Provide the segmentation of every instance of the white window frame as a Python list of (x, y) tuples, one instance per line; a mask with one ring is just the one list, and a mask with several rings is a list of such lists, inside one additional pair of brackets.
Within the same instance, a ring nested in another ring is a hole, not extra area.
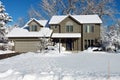
[(85, 32), (88, 33), (94, 33), (94, 24), (86, 24), (84, 25), (85, 29)]
[(69, 21), (66, 23), (66, 32), (73, 32), (73, 22)]
[(33, 31), (37, 31), (37, 25), (32, 25), (31, 30)]

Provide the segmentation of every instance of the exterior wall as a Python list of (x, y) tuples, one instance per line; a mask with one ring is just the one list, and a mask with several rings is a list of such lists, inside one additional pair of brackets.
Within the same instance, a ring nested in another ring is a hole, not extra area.
[(50, 27), (53, 31), (53, 33), (59, 33), (60, 29), (59, 31), (60, 26), (59, 28), (60, 25), (53, 24), (51, 25), (50, 26)]
[[(73, 24), (73, 32), (70, 33), (81, 33), (81, 24), (80, 24), (76, 21), (74, 20), (70, 17), (69, 17), (64, 20), (59, 24), (54, 24), (50, 25), (50, 28), (53, 29), (53, 33), (69, 33), (67, 32), (66, 31), (66, 26), (67, 22), (72, 22)], [(56, 27), (56, 28), (55, 29), (55, 27)]]
[(42, 26), (35, 21), (34, 20), (28, 24), (29, 26), (29, 31), (32, 31), (32, 25), (36, 25), (37, 27), (37, 31), (41, 31), (39, 30), (44, 26)]
[(83, 24), (83, 26), (82, 39), (83, 44), (82, 45), (84, 51), (85, 49), (85, 40), (94, 40), (94, 43), (96, 39), (99, 40), (100, 40), (100, 26), (102, 25), (98, 24), (93, 24), (95, 25), (94, 28), (94, 32), (87, 33), (85, 32), (85, 28)]
[(66, 31), (66, 26), (67, 22), (72, 22), (73, 24), (73, 32), (69, 32), (72, 33), (81, 33), (81, 24), (80, 24), (76, 21), (70, 17), (67, 18), (60, 23), (60, 32), (63, 33), (69, 33), (67, 32)]
[[(53, 29), (53, 33), (70, 33), (66, 31), (66, 26), (68, 22), (72, 23), (73, 25), (73, 32), (69, 32), (72, 33), (81, 33), (81, 31), (82, 25), (75, 20), (70, 17), (68, 17), (59, 24), (54, 24), (50, 25), (50, 28)], [(82, 50), (81, 45), (81, 38), (73, 38), (72, 41), (72, 51), (81, 51)], [(62, 46), (66, 48), (66, 40), (70, 38), (62, 38), (61, 40)], [(59, 40), (58, 39), (58, 41), (59, 41)]]

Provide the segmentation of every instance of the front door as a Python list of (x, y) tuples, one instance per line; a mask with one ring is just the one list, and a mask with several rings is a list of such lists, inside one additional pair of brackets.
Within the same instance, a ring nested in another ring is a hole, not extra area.
[(66, 42), (66, 50), (72, 50), (72, 39), (67, 39)]

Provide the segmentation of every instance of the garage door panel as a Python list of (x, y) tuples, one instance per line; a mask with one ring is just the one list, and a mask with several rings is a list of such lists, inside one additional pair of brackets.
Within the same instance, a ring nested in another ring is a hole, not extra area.
[(30, 51), (34, 52), (38, 50), (39, 41), (16, 41), (15, 44), (15, 51), (20, 52), (30, 52)]

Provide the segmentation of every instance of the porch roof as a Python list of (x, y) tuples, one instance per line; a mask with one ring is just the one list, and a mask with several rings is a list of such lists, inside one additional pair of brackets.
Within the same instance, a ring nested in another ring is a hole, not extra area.
[(80, 38), (81, 37), (81, 33), (53, 33), (52, 36), (52, 38)]

